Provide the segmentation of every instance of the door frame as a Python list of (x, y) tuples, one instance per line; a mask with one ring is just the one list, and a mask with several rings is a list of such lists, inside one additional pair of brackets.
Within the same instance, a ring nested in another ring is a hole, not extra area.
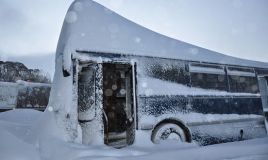
[[(137, 114), (137, 87), (136, 66), (136, 62), (125, 61), (117, 60), (119, 61), (114, 60), (112, 61), (108, 61), (102, 62), (102, 66), (104, 63), (109, 64), (123, 64), (131, 66), (132, 76), (131, 74), (132, 78), (132, 101), (133, 105), (132, 103), (133, 111), (133, 117), (134, 119), (133, 118), (134, 127), (133, 125), (134, 135), (134, 142), (136, 138), (135, 134), (137, 133), (135, 133), (137, 129), (137, 121), (138, 123)], [(105, 129), (104, 123), (103, 125), (104, 129)], [(103, 71), (103, 75), (105, 74)], [(105, 115), (104, 115), (104, 116), (108, 117)], [(105, 142), (105, 139), (104, 140)]]
[[(78, 66), (80, 62), (89, 62), (96, 63), (98, 66), (98, 73), (97, 73), (99, 77), (102, 82), (100, 83), (103, 83), (102, 78), (103, 80), (103, 71), (101, 71), (104, 63), (125, 64), (129, 64), (132, 68), (132, 80), (133, 90), (132, 88), (133, 96), (133, 111), (134, 125), (133, 129), (135, 130), (134, 137), (134, 141), (136, 138), (135, 134), (138, 127), (138, 114), (137, 89), (137, 62), (134, 60), (122, 58), (115, 57), (113, 60), (113, 58), (105, 59), (105, 55), (101, 62), (99, 58), (103, 56), (97, 56), (97, 57), (93, 55), (80, 53), (81, 52), (77, 51), (73, 53), (72, 54), (72, 58), (73, 70), (73, 87), (76, 89), (72, 90), (76, 92), (77, 93), (72, 93), (78, 96), (77, 88), (78, 82), (78, 73), (79, 71)], [(103, 114), (103, 94), (100, 93), (99, 89), (97, 92), (96, 90), (96, 98), (101, 101), (98, 102), (101, 102), (95, 105), (99, 105), (95, 108), (99, 108), (96, 112), (96, 116), (100, 118), (100, 117), (105, 118)], [(98, 136), (102, 136), (103, 138), (103, 145), (104, 143), (104, 125), (102, 121), (102, 124), (99, 124), (102, 129), (102, 135), (96, 135)], [(98, 87), (103, 90), (103, 84), (100, 84)], [(73, 106), (78, 108), (78, 104), (72, 104), (75, 105)]]

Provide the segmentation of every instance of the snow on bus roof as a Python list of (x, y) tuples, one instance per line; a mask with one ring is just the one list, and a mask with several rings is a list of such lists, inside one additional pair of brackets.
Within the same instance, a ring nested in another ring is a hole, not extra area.
[(236, 65), (264, 68), (268, 68), (268, 63), (248, 60), (237, 58), (212, 51), (181, 41), (162, 35), (141, 26), (125, 18), (97, 3), (91, 0), (76, 0), (69, 9), (66, 15), (57, 50), (57, 53), (63, 53), (65, 57), (69, 57), (71, 53), (77, 50), (82, 50), (98, 52), (113, 53), (118, 53), (135, 55), (159, 57), (195, 61), (214, 63)]

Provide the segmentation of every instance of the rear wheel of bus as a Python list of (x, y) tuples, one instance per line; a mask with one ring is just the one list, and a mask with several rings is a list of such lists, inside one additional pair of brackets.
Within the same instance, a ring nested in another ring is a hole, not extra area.
[(154, 130), (153, 130), (151, 139), (153, 143), (158, 144), (164, 141), (177, 141), (178, 143), (185, 142), (191, 142), (191, 139), (189, 134), (189, 130), (187, 129), (185, 130), (186, 127), (182, 127), (181, 125), (174, 123), (162, 123), (158, 125), (157, 125)]

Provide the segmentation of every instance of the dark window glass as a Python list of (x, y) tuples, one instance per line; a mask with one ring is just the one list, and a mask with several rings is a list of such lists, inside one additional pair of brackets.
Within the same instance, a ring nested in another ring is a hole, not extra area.
[(206, 89), (221, 90), (227, 90), (226, 87), (227, 82), (226, 75), (224, 70), (224, 66), (218, 65), (207, 64), (197, 63), (191, 63), (190, 65), (191, 79), (191, 83), (193, 87), (197, 87)]
[(229, 75), (228, 78), (229, 78), (230, 90), (232, 92), (240, 92), (253, 93), (257, 93), (259, 92), (257, 79), (256, 77), (248, 76)]
[(232, 71), (241, 72), (254, 73), (254, 69), (252, 68), (244, 68), (240, 67), (242, 68), (236, 67), (228, 67), (228, 71)]
[(230, 91), (233, 92), (252, 93), (257, 93), (259, 92), (258, 83), (257, 77), (255, 76), (255, 72), (253, 68), (239, 67), (227, 67), (228, 78), (229, 80)]
[(214, 69), (223, 70), (224, 67), (220, 65), (207, 64), (199, 63), (191, 63), (190, 65), (193, 67), (209, 68)]
[(255, 70), (258, 75), (268, 75), (268, 69), (257, 69)]
[(197, 87), (207, 89), (222, 90), (226, 90), (226, 79), (225, 75), (221, 74), (217, 74), (201, 73), (191, 73), (191, 82), (193, 87)]
[(151, 77), (167, 81), (183, 84), (189, 84), (190, 81), (189, 76), (189, 72), (187, 71), (185, 62), (176, 60), (171, 60), (156, 58), (149, 58), (147, 59), (142, 61), (143, 65), (142, 71), (143, 69), (145, 72), (144, 74), (150, 77)]

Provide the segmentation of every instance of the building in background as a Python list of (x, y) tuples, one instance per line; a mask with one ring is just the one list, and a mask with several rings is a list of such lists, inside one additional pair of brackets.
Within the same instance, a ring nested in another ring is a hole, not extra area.
[(42, 73), (39, 69), (28, 69), (24, 64), (17, 62), (6, 62), (0, 61), (0, 112), (12, 109), (19, 108), (28, 108), (35, 109), (43, 111), (46, 107), (48, 103), (49, 96), (50, 90), (50, 83), (51, 83), (50, 79), (47, 75)]

